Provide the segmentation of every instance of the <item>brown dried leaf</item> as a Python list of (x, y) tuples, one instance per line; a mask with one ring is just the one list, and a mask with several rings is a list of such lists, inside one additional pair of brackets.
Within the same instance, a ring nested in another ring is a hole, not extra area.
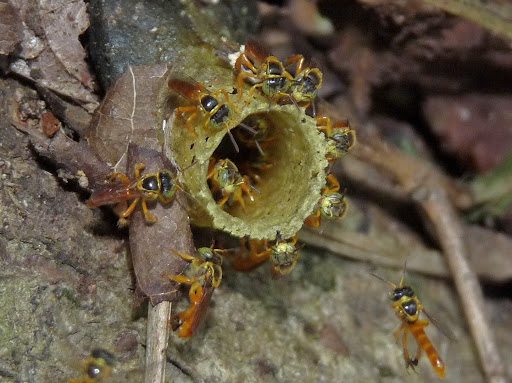
[[(171, 248), (188, 254), (194, 254), (195, 250), (192, 238), (187, 211), (187, 202), (184, 195), (178, 190), (178, 199), (165, 206), (159, 202), (151, 206), (151, 213), (158, 217), (158, 222), (148, 225), (139, 206), (131, 216), (130, 233), (130, 246), (135, 274), (141, 291), (150, 298), (152, 304), (156, 304), (162, 301), (176, 299), (178, 292), (178, 285), (166, 276), (181, 274), (188, 263), (180, 257), (171, 253)], [(156, 172), (164, 168), (176, 170), (170, 162), (163, 154), (147, 148), (130, 144), (128, 150), (128, 168), (133, 171), (136, 163), (146, 163), (145, 173)]]
[(4, 0), (0, 0), (0, 54), (7, 55), (11, 53), (22, 39), (23, 28), (21, 19), (16, 9), (10, 4)]
[(22, 0), (14, 0), (10, 3), (16, 8), (21, 16), (24, 28), (23, 33), (22, 49), (19, 55), (19, 59), (12, 62), (10, 66), (11, 71), (35, 82), (40, 86), (50, 89), (68, 98), (81, 105), (91, 113), (98, 107), (98, 97), (91, 91), (93, 84), (85, 62), (85, 52), (78, 39), (78, 35), (84, 31), (88, 24), (85, 4), (81, 0), (69, 3), (58, 1), (41, 0), (37, 2)]
[(31, 138), (31, 143), (34, 149), (40, 156), (45, 157), (52, 161), (59, 170), (59, 177), (66, 181), (69, 179), (78, 179), (79, 184), (84, 188), (94, 189), (104, 187), (105, 178), (111, 173), (109, 167), (104, 163), (92, 152), (87, 144), (84, 140), (77, 142), (66, 136), (64, 132), (60, 130), (51, 138), (46, 137), (38, 131), (33, 129), (28, 130), (16, 125), (17, 128), (29, 134)]
[(61, 122), (56, 118), (52, 112), (45, 112), (41, 117), (41, 127), (44, 134), (48, 137), (53, 137), (57, 131), (61, 128)]
[(89, 130), (86, 134), (89, 143), (95, 152), (118, 171), (124, 171), (128, 146), (132, 142), (142, 146), (158, 150), (162, 147), (158, 137), (160, 127), (156, 127), (156, 119), (158, 108), (156, 99), (159, 91), (164, 85), (165, 76), (168, 70), (168, 65), (157, 65), (155, 66), (130, 66), (124, 74), (118, 78), (114, 85), (110, 88), (104, 100), (94, 116)]
[(86, 4), (80, 0), (71, 1), (61, 0), (40, 0), (40, 18), (50, 49), (63, 65), (69, 74), (73, 76), (89, 89), (93, 89), (94, 85), (85, 61), (86, 53), (78, 38), (89, 26), (89, 21)]

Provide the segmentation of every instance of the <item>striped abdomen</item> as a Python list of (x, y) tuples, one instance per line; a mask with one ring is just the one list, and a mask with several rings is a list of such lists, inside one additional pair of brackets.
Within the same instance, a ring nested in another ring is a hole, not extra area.
[(446, 374), (446, 367), (433, 345), (425, 333), (424, 329), (428, 324), (430, 322), (420, 321), (416, 321), (418, 322), (408, 324), (408, 328), (416, 340), (418, 347), (421, 347), (426, 354), (432, 366), (437, 374), (440, 378), (444, 378)]

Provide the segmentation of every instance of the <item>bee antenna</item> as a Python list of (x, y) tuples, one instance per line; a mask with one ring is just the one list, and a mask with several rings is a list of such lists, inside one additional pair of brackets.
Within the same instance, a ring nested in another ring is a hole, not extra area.
[(198, 163), (195, 159), (191, 164), (182, 169), (181, 168), (180, 170), (178, 166), (178, 172), (181, 173), (185, 172), (187, 170)]
[(289, 95), (289, 97), (292, 103), (294, 104), (298, 111), (300, 111), (300, 108), (298, 104), (296, 99), (291, 95)]
[(404, 264), (402, 272), (402, 277), (400, 282), (400, 286), (403, 286), (403, 283), (405, 279), (406, 271), (407, 259), (409, 258), (406, 258), (404, 262)]
[(386, 283), (390, 285), (394, 288), (396, 288), (396, 285), (393, 283), (371, 272), (369, 274)]
[(258, 150), (262, 156), (265, 156), (265, 154), (262, 149), (258, 141), (256, 140), (254, 141), (256, 146)]
[(232, 143), (234, 147), (236, 152), (239, 153), (240, 151), (239, 147), (233, 135), (230, 130), (228, 130), (228, 134)]
[(254, 127), (252, 127), (244, 123), (241, 123), (238, 125), (242, 127), (254, 135), (256, 135), (258, 133)]
[(259, 194), (261, 194), (261, 191), (251, 184), (250, 183), (246, 183), (247, 185)]
[(332, 220), (328, 220), (326, 224), (324, 226), (319, 232), (319, 235), (323, 235), (324, 232), (327, 227), (333, 222)]

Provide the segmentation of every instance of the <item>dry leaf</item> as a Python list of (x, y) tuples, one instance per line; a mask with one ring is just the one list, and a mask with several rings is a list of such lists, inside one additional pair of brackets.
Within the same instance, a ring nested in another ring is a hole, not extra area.
[(13, 51), (18, 43), (22, 40), (23, 30), (21, 18), (15, 8), (10, 4), (4, 0), (0, 1), (0, 54), (7, 55)]
[(94, 85), (85, 61), (86, 53), (78, 38), (81, 34), (85, 32), (89, 26), (89, 21), (86, 4), (82, 1), (48, 0), (40, 0), (40, 13), (41, 24), (44, 30), (50, 49), (66, 69), (68, 73), (76, 78), (85, 86), (90, 89), (93, 89)]
[(40, 86), (47, 88), (74, 101), (82, 106), (91, 113), (98, 107), (98, 97), (91, 91), (94, 85), (85, 61), (86, 53), (78, 39), (79, 35), (87, 29), (89, 23), (85, 3), (81, 0), (74, 1), (50, 0), (29, 1), (25, 0), (13, 0), (11, 3), (21, 15), (23, 30), (23, 39), (21, 43), (21, 51), (18, 56), (18, 60), (13, 60), (10, 66), (11, 71), (35, 82)]
[(44, 134), (48, 137), (53, 137), (55, 134), (60, 128), (62, 124), (61, 123), (54, 115), (52, 112), (47, 112), (41, 115), (41, 127), (42, 129)]
[[(176, 300), (179, 286), (166, 276), (181, 274), (188, 263), (178, 256), (171, 253), (171, 248), (188, 254), (195, 254), (186, 206), (186, 197), (178, 190), (178, 198), (170, 204), (164, 205), (159, 202), (151, 205), (151, 213), (158, 217), (158, 222), (151, 224), (147, 223), (139, 206), (131, 217), (130, 232), (130, 246), (134, 270), (140, 290), (150, 298), (153, 305), (165, 300)], [(150, 149), (131, 144), (127, 153), (129, 169), (133, 171), (136, 163), (146, 163), (144, 174), (158, 171), (165, 168), (176, 170), (165, 156), (160, 153)]]
[(94, 115), (90, 130), (86, 134), (89, 143), (95, 152), (118, 171), (125, 171), (126, 153), (129, 143), (133, 142), (139, 145), (154, 149), (160, 149), (162, 143), (157, 139), (160, 128), (156, 126), (157, 104), (156, 100), (158, 91), (164, 85), (164, 79), (168, 69), (168, 65), (159, 65), (155, 66), (130, 66), (124, 74), (119, 77), (115, 83), (109, 90), (103, 102)]

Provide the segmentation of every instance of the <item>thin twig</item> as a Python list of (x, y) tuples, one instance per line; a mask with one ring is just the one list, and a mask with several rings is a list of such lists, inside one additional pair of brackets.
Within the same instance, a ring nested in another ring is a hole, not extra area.
[(488, 383), (506, 383), (504, 365), (500, 357), (493, 333), (484, 312), (485, 308), (485, 303), (480, 285), (476, 275), (470, 268), (466, 258), (467, 251), (464, 244), (462, 228), (455, 211), (444, 190), (438, 188), (422, 188), (415, 192), (413, 196), (425, 212), (428, 219), (427, 224), (432, 224), (445, 256), (455, 283), (466, 318), (477, 349), (484, 374)]
[(497, 34), (512, 40), (512, 27), (511, 23), (512, 15), (512, 7), (508, 2), (504, 1), (468, 0), (422, 0), (425, 2), (440, 8), (447, 12), (475, 22)]
[(380, 142), (371, 142), (361, 139), (351, 152), (355, 157), (378, 168), (386, 175), (399, 184), (407, 194), (426, 184), (439, 185), (446, 190), (451, 201), (459, 208), (464, 209), (469, 207), (471, 203), (471, 198), (467, 192), (458, 185), (450, 178), (432, 164), (421, 159), (412, 157), (404, 153), (399, 150)]
[(171, 302), (167, 301), (163, 301), (153, 306), (150, 303), (148, 311), (147, 334), (146, 362), (145, 379), (144, 383), (163, 383), (165, 379), (166, 352), (169, 336), (169, 328), (168, 324), (171, 312)]

